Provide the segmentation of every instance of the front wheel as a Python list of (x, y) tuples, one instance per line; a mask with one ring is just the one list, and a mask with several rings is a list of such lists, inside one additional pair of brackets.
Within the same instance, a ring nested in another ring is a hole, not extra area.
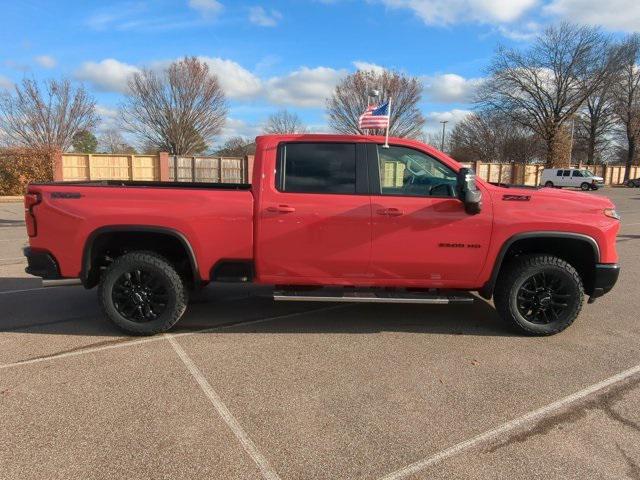
[(591, 184), (587, 183), (588, 182), (583, 182), (580, 187), (582, 191), (587, 191), (591, 189)]
[(522, 333), (542, 336), (556, 334), (570, 326), (580, 313), (584, 299), (584, 291), (581, 278), (573, 266), (560, 258), (548, 255), (523, 255), (510, 262), (500, 274), (494, 296), (494, 303), (501, 317)]
[(173, 266), (164, 258), (151, 252), (131, 252), (118, 257), (107, 269), (100, 281), (98, 294), (101, 305), (108, 319), (122, 330), (134, 335), (151, 335), (167, 331), (178, 321), (186, 310), (187, 300), (187, 293), (183, 282)]

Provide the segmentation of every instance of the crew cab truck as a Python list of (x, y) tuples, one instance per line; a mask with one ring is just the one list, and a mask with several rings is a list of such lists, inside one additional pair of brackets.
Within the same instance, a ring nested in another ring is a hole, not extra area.
[(409, 139), (390, 138), (388, 148), (378, 136), (306, 135), (258, 136), (252, 184), (212, 184), (115, 181), (30, 184), (25, 199), (25, 213), (30, 245), (25, 251), (28, 273), (42, 277), (46, 284), (82, 283), (86, 288), (98, 287), (98, 298), (108, 319), (129, 333), (147, 335), (169, 330), (186, 311), (189, 292), (211, 282), (251, 282), (273, 285), (275, 300), (438, 304), (474, 301), (472, 290), (493, 301), (500, 315), (522, 333), (540, 335), (556, 334), (569, 326), (582, 310), (585, 294), (593, 300), (613, 288), (619, 272), (616, 238), (620, 220), (611, 201), (604, 197), (546, 188), (494, 185), (475, 178), (473, 172), (431, 147)]

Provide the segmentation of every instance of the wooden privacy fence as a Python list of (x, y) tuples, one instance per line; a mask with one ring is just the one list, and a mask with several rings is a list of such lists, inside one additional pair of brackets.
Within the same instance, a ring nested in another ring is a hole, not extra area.
[(61, 175), (63, 180), (71, 181), (94, 180), (145, 180), (156, 181), (160, 180), (160, 163), (158, 155), (99, 154), (62, 153), (61, 162)]
[(250, 183), (253, 166), (253, 156), (223, 158), (217, 157), (171, 157), (166, 153), (162, 152), (156, 155), (63, 153), (54, 159), (54, 181), (117, 180), (169, 181), (194, 182)]
[[(490, 182), (526, 185), (539, 185), (544, 165), (528, 165), (516, 163), (494, 163), (473, 162), (469, 163), (463, 163), (463, 165), (474, 169), (479, 177)], [(622, 165), (574, 165), (565, 168), (577, 168), (586, 169), (603, 178), (606, 185), (618, 185), (623, 183), (625, 174), (626, 167)], [(636, 178), (640, 177), (640, 166), (631, 166), (630, 178)]]
[(169, 179), (173, 181), (202, 182), (227, 183), (251, 183), (250, 167), (253, 162), (247, 157), (185, 157), (173, 156), (169, 158)]
[[(54, 180), (78, 181), (83, 180), (105, 180), (109, 179), (192, 182), (251, 183), (254, 156), (236, 157), (219, 157), (197, 156), (190, 157), (172, 156), (162, 152), (156, 155), (105, 154), (58, 153), (54, 161)], [(544, 165), (527, 165), (516, 163), (494, 163), (472, 162), (462, 164), (475, 169), (480, 178), (491, 182), (530, 185), (539, 185)], [(597, 175), (603, 177), (606, 185), (614, 185), (623, 183), (626, 167), (621, 165), (603, 165), (575, 166), (571, 167), (589, 169)], [(390, 185), (401, 185), (404, 165), (387, 163), (385, 167), (385, 181)], [(631, 166), (630, 178), (640, 178), (640, 166)]]

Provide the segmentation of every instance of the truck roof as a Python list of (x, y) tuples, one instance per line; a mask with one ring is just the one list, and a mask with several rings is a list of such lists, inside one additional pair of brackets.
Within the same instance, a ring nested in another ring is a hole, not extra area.
[[(305, 133), (301, 134), (275, 134), (261, 135), (256, 137), (256, 142), (265, 143), (274, 143), (282, 141), (319, 142), (347, 142), (362, 143), (366, 142), (381, 143), (385, 142), (385, 136), (367, 135), (326, 134), (314, 134)], [(392, 144), (408, 146), (423, 149), (427, 146), (427, 150), (431, 149), (437, 151), (435, 147), (414, 139), (394, 137), (389, 137), (388, 141)], [(439, 155), (444, 155), (443, 153), (438, 151)]]

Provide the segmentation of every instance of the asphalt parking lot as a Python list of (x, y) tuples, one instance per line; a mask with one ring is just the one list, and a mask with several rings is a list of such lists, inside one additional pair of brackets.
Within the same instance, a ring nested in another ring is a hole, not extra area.
[(94, 292), (78, 287), (40, 288), (40, 280), (26, 276), (20, 250), (26, 243), (21, 204), (0, 204), (0, 479), (134, 478), (281, 479), (622, 478), (640, 478), (640, 189), (608, 188), (594, 194), (611, 196), (623, 217), (618, 246), (623, 271), (614, 291), (585, 308), (574, 326), (551, 338), (518, 337), (505, 328), (489, 303), (479, 299), (472, 305), (448, 306), (274, 303), (265, 288), (209, 287), (193, 298), (187, 314), (172, 334), (148, 338), (124, 337), (103, 319)]

